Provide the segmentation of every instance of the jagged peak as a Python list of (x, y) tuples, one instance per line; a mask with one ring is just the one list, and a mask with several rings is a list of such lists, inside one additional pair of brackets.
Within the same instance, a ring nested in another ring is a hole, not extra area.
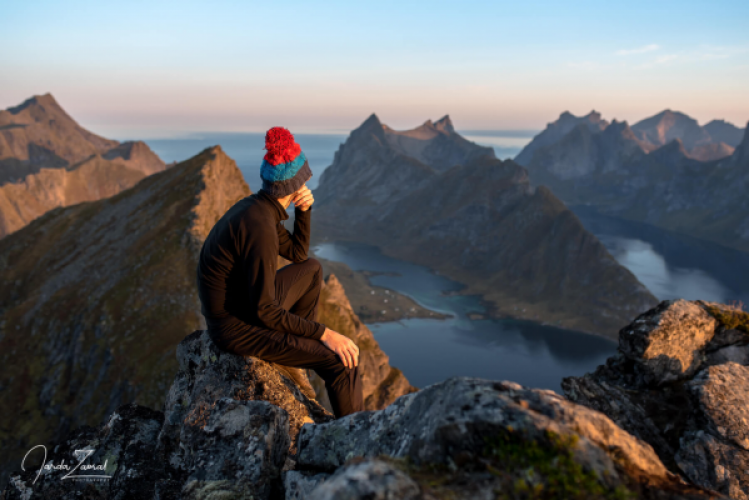
[(382, 123), (377, 115), (373, 112), (357, 129), (361, 129), (368, 128), (373, 126), (382, 127)]
[(435, 122), (434, 121), (434, 126), (436, 129), (450, 133), (456, 133), (452, 122), (448, 114), (446, 114), (441, 118)]
[(644, 119), (634, 125), (636, 127), (639, 125), (644, 124), (645, 125), (656, 122), (661, 122), (665, 120), (676, 119), (685, 119), (696, 123), (696, 121), (688, 115), (684, 113), (668, 108), (650, 117)]
[(34, 95), (27, 99), (18, 106), (10, 107), (6, 110), (15, 115), (28, 108), (34, 105), (47, 106), (53, 106), (61, 109), (58, 103), (51, 93), (44, 93), (46, 94)]
[(617, 131), (621, 132), (622, 131), (631, 130), (631, 129), (627, 121), (625, 120), (620, 121), (614, 118), (606, 129), (607, 132), (610, 129), (615, 132)]
[(581, 116), (577, 116), (568, 111), (565, 111), (561, 113), (557, 121), (553, 122), (549, 125), (554, 125), (565, 122), (578, 121), (587, 121), (591, 123), (597, 124), (606, 122), (602, 117), (601, 113), (592, 109), (588, 114)]
[(378, 136), (382, 136), (383, 130), (388, 127), (382, 123), (377, 115), (373, 112), (362, 122), (360, 126), (355, 129), (350, 133), (351, 137), (358, 136), (362, 134), (374, 134)]

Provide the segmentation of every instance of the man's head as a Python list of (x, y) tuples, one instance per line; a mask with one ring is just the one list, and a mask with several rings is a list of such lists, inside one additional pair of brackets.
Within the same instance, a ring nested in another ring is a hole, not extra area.
[(263, 159), (260, 173), (262, 181), (262, 188), (272, 196), (279, 199), (289, 196), (300, 190), (311, 177), (312, 173), (306, 157), (290, 132), (282, 127), (273, 127), (267, 131), (265, 138), (265, 148), (267, 152)]

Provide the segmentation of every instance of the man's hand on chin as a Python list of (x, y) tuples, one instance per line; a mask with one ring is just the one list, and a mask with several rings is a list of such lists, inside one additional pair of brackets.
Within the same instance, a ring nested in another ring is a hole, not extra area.
[(347, 337), (340, 334), (326, 327), (325, 331), (320, 339), (323, 344), (337, 354), (341, 359), (344, 365), (348, 368), (353, 368), (358, 366), (359, 354), (359, 349), (353, 341)]
[(314, 202), (314, 199), (311, 191), (305, 184), (296, 192), (294, 197), (292, 201), (297, 209), (298, 208), (302, 211), (307, 211), (311, 207)]

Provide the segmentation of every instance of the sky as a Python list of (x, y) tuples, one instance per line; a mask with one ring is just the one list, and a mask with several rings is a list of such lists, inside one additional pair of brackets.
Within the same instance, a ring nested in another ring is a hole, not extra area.
[(0, 110), (19, 104), (32, 95), (50, 92), (80, 124), (102, 135), (119, 139), (167, 137), (193, 131), (263, 131), (278, 124), (296, 132), (349, 132), (373, 113), (394, 129), (408, 129), (449, 114), (457, 129), (540, 129), (567, 110), (578, 116), (597, 109), (606, 118), (635, 122), (665, 109), (683, 111), (703, 123), (718, 117), (742, 127), (749, 121), (749, 1), (676, 1), (453, 1), (301, 2), (210, 1), (22, 1), (0, 0)]

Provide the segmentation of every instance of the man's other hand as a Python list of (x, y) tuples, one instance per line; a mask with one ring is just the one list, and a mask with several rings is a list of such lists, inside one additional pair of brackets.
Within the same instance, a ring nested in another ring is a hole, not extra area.
[(325, 331), (320, 339), (324, 345), (336, 353), (341, 359), (344, 365), (348, 368), (352, 368), (358, 366), (359, 356), (359, 349), (353, 341), (347, 337), (336, 332), (326, 327)]
[(304, 211), (308, 210), (310, 206), (314, 203), (314, 199), (311, 191), (305, 184), (296, 192), (292, 200), (296, 207), (300, 208), (300, 210)]

